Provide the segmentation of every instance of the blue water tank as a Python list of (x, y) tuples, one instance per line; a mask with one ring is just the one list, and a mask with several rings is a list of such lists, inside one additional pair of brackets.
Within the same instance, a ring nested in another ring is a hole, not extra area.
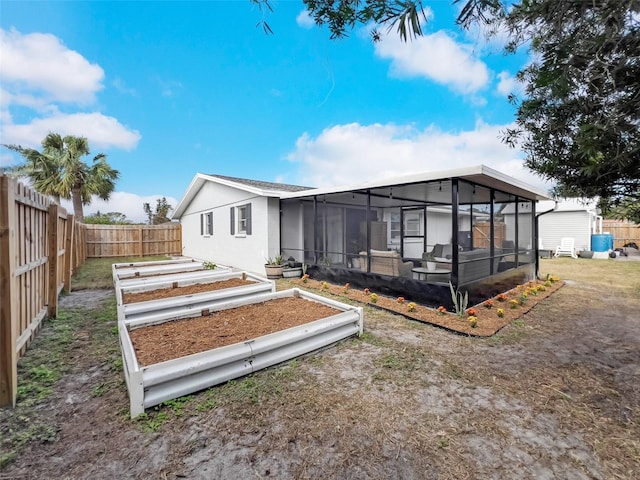
[(609, 250), (613, 249), (613, 234), (593, 234), (591, 237), (591, 250), (595, 252), (605, 252)]

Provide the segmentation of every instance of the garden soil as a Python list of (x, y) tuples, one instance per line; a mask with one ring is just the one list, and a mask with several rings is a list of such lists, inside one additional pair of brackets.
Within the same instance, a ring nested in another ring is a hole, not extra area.
[(629, 278), (633, 289), (606, 288), (566, 276), (566, 285), (491, 338), (477, 338), (456, 334), (366, 306), (364, 335), (361, 339), (350, 339), (297, 360), (153, 409), (138, 420), (129, 420), (127, 391), (119, 367), (115, 316), (106, 320), (97, 313), (114, 302), (112, 291), (80, 290), (62, 298), (60, 308), (85, 312), (85, 325), (76, 333), (67, 353), (68, 368), (47, 399), (31, 409), (0, 409), (0, 433), (8, 434), (9, 426), (45, 424), (55, 433), (44, 436), (33, 435), (18, 446), (16, 456), (0, 468), (0, 479), (75, 478), (303, 479), (307, 478), (374, 479), (585, 479), (638, 478), (640, 458), (640, 279)]

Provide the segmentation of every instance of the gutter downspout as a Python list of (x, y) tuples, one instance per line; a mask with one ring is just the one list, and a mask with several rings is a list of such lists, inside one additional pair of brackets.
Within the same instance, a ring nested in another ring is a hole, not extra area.
[(539, 217), (540, 217), (549, 213), (555, 212), (559, 201), (556, 200), (553, 209), (543, 212), (539, 214), (535, 215), (535, 235), (536, 241), (535, 252), (536, 256), (535, 265), (535, 272), (536, 278), (541, 279), (539, 272), (540, 261), (539, 252)]

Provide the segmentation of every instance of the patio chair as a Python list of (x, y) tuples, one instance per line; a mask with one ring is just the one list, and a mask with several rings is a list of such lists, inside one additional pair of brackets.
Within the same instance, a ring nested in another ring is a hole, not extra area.
[(555, 250), (554, 257), (563, 256), (570, 256), (573, 258), (577, 258), (576, 250), (574, 244), (574, 238), (561, 238), (561, 245), (557, 246)]

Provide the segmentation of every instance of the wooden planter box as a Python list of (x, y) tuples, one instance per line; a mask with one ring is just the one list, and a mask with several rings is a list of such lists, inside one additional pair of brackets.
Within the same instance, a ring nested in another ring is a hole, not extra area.
[[(156, 281), (143, 284), (137, 284), (116, 288), (118, 321), (131, 325), (145, 325), (162, 322), (173, 319), (201, 315), (206, 311), (213, 309), (217, 304), (230, 300), (254, 295), (260, 293), (275, 292), (275, 284), (265, 278), (250, 274), (246, 272), (234, 272), (180, 280), (176, 281), (163, 279), (163, 277), (156, 277)], [(159, 291), (159, 298), (162, 294), (162, 290), (170, 291), (175, 288), (185, 286), (218, 282), (235, 278), (250, 280), (253, 284), (192, 294), (162, 298), (140, 302), (124, 304), (123, 300), (124, 294), (154, 291)]]
[[(124, 323), (120, 325), (119, 336), (125, 377), (130, 399), (130, 413), (132, 419), (143, 413), (145, 409), (175, 398), (195, 392), (291, 359), (326, 346), (353, 335), (360, 335), (363, 330), (363, 308), (349, 305), (296, 289), (273, 293), (259, 294), (218, 304), (211, 310), (220, 311), (286, 297), (297, 297), (339, 309), (341, 313), (305, 324), (238, 343), (168, 361), (145, 366), (139, 365), (130, 335), (130, 330), (148, 325), (142, 321), (135, 325)], [(189, 309), (185, 308), (184, 315), (189, 316)]]

